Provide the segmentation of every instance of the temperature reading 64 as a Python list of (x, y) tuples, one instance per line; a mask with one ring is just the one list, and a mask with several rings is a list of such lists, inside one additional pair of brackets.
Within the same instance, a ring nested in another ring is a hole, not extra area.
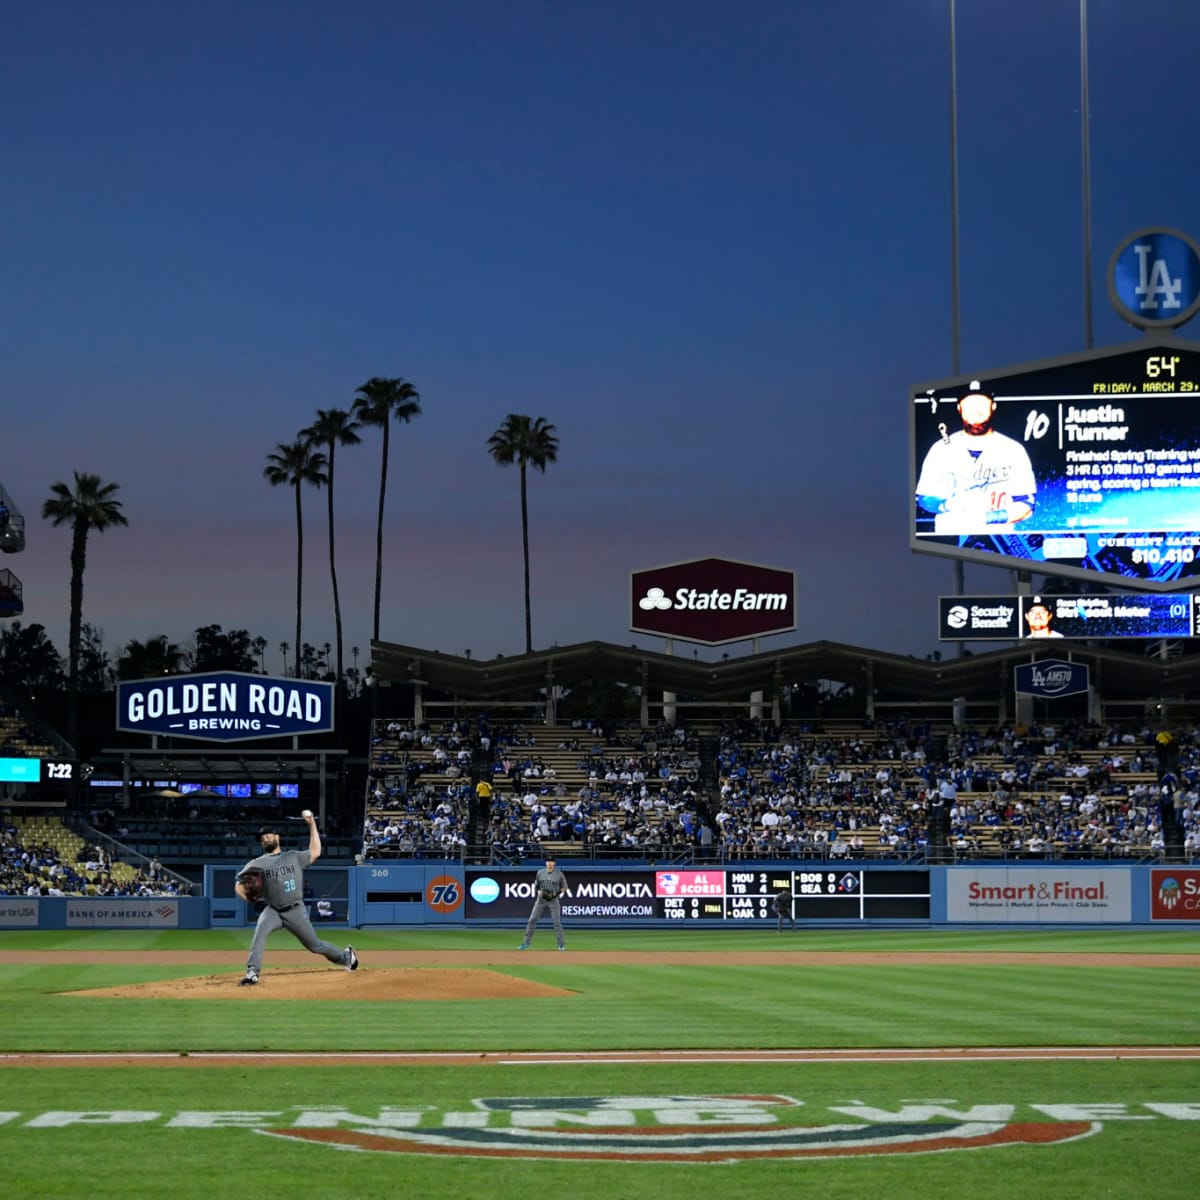
[(1146, 367), (1147, 376), (1152, 379), (1156, 379), (1161, 375), (1165, 374), (1174, 377), (1180, 359), (1178, 355), (1170, 356), (1148, 356)]

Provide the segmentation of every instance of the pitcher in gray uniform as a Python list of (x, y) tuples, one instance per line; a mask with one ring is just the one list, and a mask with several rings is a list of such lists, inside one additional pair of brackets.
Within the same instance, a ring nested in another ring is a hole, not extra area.
[(534, 885), (535, 902), (526, 927), (523, 942), (517, 949), (524, 950), (528, 948), (541, 915), (546, 911), (550, 912), (559, 952), (565, 949), (563, 930), (561, 920), (561, 895), (570, 895), (565, 876), (557, 868), (555, 859), (548, 858), (545, 867), (537, 872)]
[(281, 850), (279, 834), (272, 825), (263, 825), (257, 833), (264, 853), (244, 866), (238, 875), (235, 890), (243, 900), (251, 899), (243, 881), (248, 874), (260, 874), (263, 880), (261, 900), (265, 905), (258, 919), (247, 963), (246, 975), (241, 981), (241, 987), (258, 985), (263, 953), (269, 935), (280, 928), (286, 929), (310, 952), (318, 954), (350, 971), (358, 969), (359, 961), (352, 946), (348, 945), (341, 950), (320, 939), (313, 930), (303, 898), (303, 870), (320, 857), (322, 850), (321, 838), (313, 814), (306, 809), (302, 816), (309, 828), (309, 844), (307, 850)]

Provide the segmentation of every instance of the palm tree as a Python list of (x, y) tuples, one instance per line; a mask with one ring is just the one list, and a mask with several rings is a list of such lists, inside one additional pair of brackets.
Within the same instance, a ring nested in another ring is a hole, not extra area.
[(497, 431), (489, 438), (487, 446), (495, 461), (501, 465), (511, 465), (515, 460), (519, 467), (523, 552), (526, 653), (532, 653), (527, 495), (527, 466), (531, 465), (544, 473), (547, 465), (557, 461), (558, 440), (554, 426), (541, 417), (532, 420), (529, 416), (510, 413)]
[(52, 496), (43, 503), (42, 516), (56, 526), (69, 524), (72, 530), (68, 658), (68, 740), (72, 746), (76, 742), (82, 621), (83, 576), (86, 564), (88, 534), (92, 530), (102, 532), (111, 527), (128, 525), (121, 502), (113, 498), (120, 485), (113, 483), (103, 483), (97, 475), (75, 471), (73, 488), (62, 482), (53, 483)]
[(159, 634), (142, 642), (136, 639), (130, 640), (120, 654), (118, 661), (118, 678), (125, 680), (135, 680), (178, 673), (184, 655), (181, 647), (169, 641), (166, 635)]
[(373, 640), (379, 640), (380, 621), (384, 510), (389, 456), (390, 423), (393, 418), (400, 423), (409, 423), (422, 412), (416, 388), (402, 378), (394, 379), (373, 377), (358, 389), (352, 412), (363, 425), (379, 426), (382, 430), (382, 449), (376, 539), (376, 563), (372, 633)]
[[(264, 470), (264, 475), (273, 486), (286, 484), (295, 488), (295, 503), (297, 527), (296, 642), (297, 647), (301, 646), (303, 559), (303, 527), (301, 493), (301, 485), (305, 483), (318, 487), (325, 481), (324, 469), (326, 464), (325, 456), (302, 439), (290, 444), (280, 443), (268, 457), (268, 465)], [(300, 677), (299, 658), (297, 653), (297, 677)]]
[(354, 445), (362, 442), (358, 432), (360, 425), (347, 411), (336, 409), (318, 410), (316, 421), (299, 435), (313, 446), (321, 445), (325, 447), (328, 466), (327, 475), (327, 507), (329, 562), (334, 608), (336, 643), (336, 683), (340, 694), (343, 687), (343, 638), (339, 591), (335, 560), (334, 486), (335, 452), (338, 445)]

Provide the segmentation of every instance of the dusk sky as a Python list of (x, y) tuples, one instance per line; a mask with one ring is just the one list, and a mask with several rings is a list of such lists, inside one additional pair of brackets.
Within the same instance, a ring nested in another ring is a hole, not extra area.
[[(372, 376), (403, 376), (419, 389), (424, 415), (392, 430), (382, 638), (481, 658), (524, 650), (518, 470), (493, 463), (485, 443), (510, 411), (544, 417), (558, 428), (559, 462), (529, 479), (534, 647), (598, 639), (662, 649), (662, 641), (628, 633), (629, 572), (706, 555), (735, 558), (797, 571), (797, 630), (761, 647), (826, 639), (921, 656), (937, 648), (936, 596), (952, 591), (952, 564), (908, 550), (907, 387), (951, 372), (948, 0), (817, 0), (373, 3), (47, 3), (9, 7), (0, 44), (0, 125), (4, 287), (0, 296), (0, 480), (27, 518), (28, 550), (0, 561), (24, 582), (25, 614), (66, 650), (70, 535), (39, 517), (52, 483), (82, 470), (116, 483), (130, 527), (91, 536), (83, 610), (113, 651), (161, 633), (180, 643), (209, 622), (267, 637), (271, 672), (294, 635), (295, 537), (293, 493), (262, 478), (268, 454)], [(1079, 0), (958, 0), (962, 370), (970, 373), (1083, 350)], [(1192, 0), (1089, 0), (1094, 345), (1134, 340), (1107, 301), (1104, 270), (1118, 243), (1150, 224), (1200, 235), (1200, 6)], [(338, 451), (335, 502), (346, 650), (369, 647), (380, 433), (365, 429), (363, 446)], [(333, 641), (324, 492), (305, 490), (305, 641)], [(967, 592), (1011, 591), (1008, 571), (969, 567)]]

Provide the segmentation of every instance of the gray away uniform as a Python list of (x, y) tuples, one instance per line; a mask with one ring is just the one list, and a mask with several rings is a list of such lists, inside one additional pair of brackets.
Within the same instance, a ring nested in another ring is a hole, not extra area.
[(265, 880), (263, 897), (265, 904), (257, 922), (247, 964), (247, 972), (256, 976), (260, 973), (263, 954), (269, 935), (281, 928), (287, 929), (310, 952), (322, 955), (331, 962), (344, 966), (349, 962), (346, 952), (320, 939), (313, 930), (303, 898), (303, 868), (311, 863), (309, 850), (286, 850), (276, 854), (264, 854), (246, 864), (238, 876), (252, 870), (261, 871)]
[(564, 949), (564, 938), (561, 920), (561, 896), (567, 889), (567, 882), (562, 872), (557, 867), (552, 871), (543, 868), (538, 871), (535, 880), (535, 899), (533, 908), (527, 924), (521, 949), (528, 948), (538, 922), (543, 913), (548, 910), (552, 920), (558, 948)]

